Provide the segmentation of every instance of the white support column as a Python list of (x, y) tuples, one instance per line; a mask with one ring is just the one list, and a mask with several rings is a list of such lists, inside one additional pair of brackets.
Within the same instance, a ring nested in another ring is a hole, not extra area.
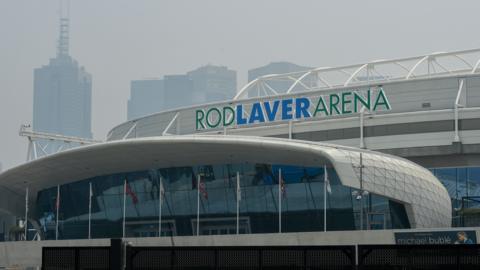
[(464, 96), (463, 92), (464, 84), (464, 79), (461, 79), (459, 84), (459, 88), (457, 94), (457, 95), (454, 106), (454, 115), (455, 125), (454, 138), (453, 142), (459, 142), (461, 141), (459, 135), (459, 108), (461, 107), (465, 107), (466, 105), (465, 103), (466, 99)]
[(362, 107), (361, 111), (360, 109), (360, 116), (359, 114), (360, 122), (360, 142), (359, 147), (363, 149), (365, 148), (364, 135), (364, 123), (365, 107)]
[(126, 217), (126, 201), (127, 183), (127, 179), (124, 180), (123, 193), (123, 207), (122, 224), (122, 238), (125, 238)]
[(25, 241), (29, 240), (28, 239), (28, 217), (29, 205), (28, 207), (29, 201), (29, 189), (27, 185), (26, 189), (25, 198), (25, 214), (24, 227)]
[(289, 121), (288, 124), (288, 138), (291, 139), (293, 138), (293, 121)]
[(33, 148), (33, 144), (31, 138), (28, 138), (28, 143), (27, 156), (26, 160), (27, 162), (32, 160), (32, 159), (33, 153), (32, 155)]
[(37, 149), (36, 142), (34, 141), (32, 142), (33, 146), (33, 159), (37, 159), (38, 158)]

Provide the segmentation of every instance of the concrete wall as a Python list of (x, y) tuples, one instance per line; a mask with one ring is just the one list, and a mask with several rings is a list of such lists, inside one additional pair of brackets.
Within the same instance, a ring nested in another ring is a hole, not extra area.
[[(280, 246), (285, 245), (289, 246), (310, 245), (344, 245), (395, 244), (394, 232), (410, 232), (435, 231), (435, 229), (422, 230), (418, 229), (416, 230), (393, 230), (320, 232), (269, 234), (231, 235), (196, 236), (149, 238), (126, 238), (125, 241), (130, 242), (134, 246), (247, 246)], [(41, 261), (42, 247), (61, 246), (65, 247), (74, 246), (110, 246), (110, 239), (95, 239), (93, 240), (71, 240), (20, 242), (6, 242), (0, 243), (0, 269), (4, 267), (17, 267), (21, 269), (40, 267)], [(480, 238), (480, 227), (475, 228), (462, 228), (462, 230), (475, 230), (478, 241)], [(440, 229), (442, 232), (446, 229)]]
[(96, 239), (94, 240), (75, 240), (53, 241), (28, 241), (6, 242), (0, 243), (0, 268), (15, 267), (22, 269), (33, 267), (33, 268), (41, 266), (42, 254), (42, 247), (49, 246), (110, 246), (110, 239)]

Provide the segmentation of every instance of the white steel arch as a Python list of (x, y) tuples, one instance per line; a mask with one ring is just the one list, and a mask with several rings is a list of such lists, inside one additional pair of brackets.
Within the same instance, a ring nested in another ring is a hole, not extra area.
[[(251, 81), (240, 90), (232, 100), (256, 97), (262, 97), (315, 90), (327, 89), (335, 87), (341, 87), (375, 83), (385, 81), (402, 81), (420, 78), (428, 78), (456, 74), (472, 74), (480, 72), (480, 49), (467, 50), (450, 52), (438, 52), (420, 56), (387, 60), (378, 60), (360, 64), (337, 67), (327, 67), (298, 72), (294, 72), (285, 74), (274, 74), (263, 76)], [(275, 88), (275, 85), (282, 85), (283, 89)], [(267, 87), (269, 91), (260, 91), (260, 89)], [(316, 78), (315, 82), (311, 78)]]

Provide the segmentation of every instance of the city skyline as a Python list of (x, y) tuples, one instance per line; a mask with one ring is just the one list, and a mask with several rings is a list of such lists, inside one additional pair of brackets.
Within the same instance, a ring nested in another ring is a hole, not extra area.
[[(475, 12), (479, 8), (475, 1), (454, 7), (435, 1), (401, 3), (388, 6), (380, 1), (373, 1), (365, 3), (351, 3), (347, 9), (340, 3), (291, 3), (275, 1), (234, 3), (230, 5), (221, 1), (206, 1), (201, 3), (190, 1), (179, 1), (168, 3), (113, 1), (72, 1), (71, 8), (72, 30), (71, 48), (72, 54), (93, 76), (93, 137), (104, 139), (108, 129), (125, 120), (130, 81), (160, 74), (180, 74), (209, 63), (226, 66), (238, 72), (237, 87), (246, 83), (247, 70), (272, 62), (285, 60), (306, 66), (331, 66), (434, 52), (474, 48), (479, 46), (478, 40), (472, 35), (467, 34), (478, 25)], [(0, 159), (6, 169), (25, 161), (27, 142), (17, 134), (21, 124), (32, 123), (33, 69), (42, 65), (55, 53), (55, 46), (58, 29), (58, 1), (46, 1), (5, 1), (0, 4), (1, 31), (6, 34), (0, 46), (0, 58), (4, 60), (0, 65), (0, 113), (5, 132), (0, 141), (2, 152)], [(306, 14), (302, 18), (293, 20), (289, 11), (300, 9)], [(423, 18), (433, 12), (446, 20), (428, 21)], [(410, 19), (406, 21), (398, 19), (408, 12)], [(463, 35), (461, 44), (452, 36)], [(272, 6), (280, 7), (278, 14), (273, 13)], [(271, 14), (266, 21), (264, 14)], [(251, 10), (252, 3), (257, 9)], [(435, 11), (431, 8), (435, 2)], [(410, 8), (414, 3), (416, 8)], [(324, 12), (330, 10), (339, 12)]]

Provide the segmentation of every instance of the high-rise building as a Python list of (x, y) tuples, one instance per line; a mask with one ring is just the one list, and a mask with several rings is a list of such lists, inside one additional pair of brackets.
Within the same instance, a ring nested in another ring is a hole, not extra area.
[(51, 133), (88, 138), (92, 138), (91, 123), (92, 79), (90, 74), (73, 59), (69, 54), (69, 18), (60, 18), (60, 34), (58, 42), (57, 53), (56, 57), (50, 60), (49, 64), (40, 68), (34, 69), (34, 90), (33, 113), (33, 130), (35, 131)]
[(202, 103), (220, 101), (228, 100), (235, 96), (237, 87), (236, 75), (236, 71), (230, 70), (224, 66), (219, 66), (208, 65), (201, 67), (187, 73), (188, 76), (192, 79), (194, 88), (194, 99), (195, 103)]
[(193, 99), (193, 82), (191, 78), (187, 75), (168, 75), (164, 77), (165, 107), (164, 105), (165, 110), (168, 110), (177, 108), (191, 105), (195, 103)]
[(236, 72), (223, 66), (219, 66), (207, 65), (189, 72), (185, 75), (168, 75), (161, 79), (155, 79), (135, 80), (131, 82), (131, 94), (128, 103), (127, 118), (130, 120), (158, 112), (175, 109), (181, 107), (198, 104), (226, 100), (230, 99), (236, 94)]
[(131, 81), (130, 99), (128, 100), (127, 117), (129, 120), (154, 113), (160, 111), (165, 107), (164, 88), (164, 80), (160, 79), (146, 79), (144, 80), (137, 80)]

